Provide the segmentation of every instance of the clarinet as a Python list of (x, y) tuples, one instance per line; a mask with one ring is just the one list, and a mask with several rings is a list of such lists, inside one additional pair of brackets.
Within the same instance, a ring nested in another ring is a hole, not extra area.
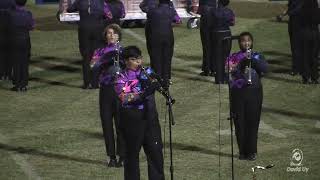
[(116, 57), (114, 59), (114, 64), (115, 72), (117, 75), (120, 74), (120, 68), (121, 70), (120, 65), (120, 61), (119, 63), (120, 59), (120, 45), (118, 40), (115, 45), (115, 49), (117, 53)]
[(147, 72), (145, 68), (146, 67), (141, 66), (141, 68), (143, 72), (146, 76), (147, 78), (150, 82), (151, 83), (157, 83), (159, 84), (159, 88), (156, 89), (159, 93), (163, 95), (168, 101), (169, 102), (172, 104), (174, 104), (175, 100), (170, 96), (169, 92), (164, 89), (161, 84), (157, 78), (152, 78)]
[(246, 68), (248, 73), (248, 85), (251, 85), (252, 83), (252, 79), (251, 75), (252, 71), (251, 60), (251, 56), (252, 50), (248, 45), (247, 43), (247, 48), (246, 53), (247, 57), (246, 57), (249, 61), (249, 67)]

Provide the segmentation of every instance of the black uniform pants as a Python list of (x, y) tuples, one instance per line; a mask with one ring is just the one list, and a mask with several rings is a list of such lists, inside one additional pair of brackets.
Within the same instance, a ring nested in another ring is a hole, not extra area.
[(318, 65), (319, 65), (318, 54), (320, 47), (320, 43), (319, 32), (317, 27), (313, 27), (315, 28), (307, 28), (303, 30), (303, 60), (302, 77), (307, 80), (311, 77), (311, 80), (316, 80), (319, 78)]
[(212, 17), (210, 14), (210, 8), (203, 8), (202, 14), (200, 20), (200, 34), (202, 46), (203, 55), (202, 66), (202, 71), (206, 72), (207, 73), (211, 71), (211, 72), (215, 72), (214, 61), (212, 53), (212, 49), (214, 48), (214, 45), (211, 40), (212, 39), (211, 34), (212, 27), (211, 26), (213, 18)]
[(12, 61), (10, 57), (10, 51), (9, 47), (10, 41), (9, 22), (10, 18), (9, 17), (9, 12), (6, 10), (1, 10), (0, 8), (0, 78), (5, 77), (11, 77), (12, 73)]
[(249, 155), (257, 152), (257, 145), (258, 131), (260, 120), (263, 96), (262, 87), (260, 88), (254, 88), (232, 89), (231, 92), (231, 96), (232, 106), (231, 106), (234, 119), (235, 131), (236, 136), (239, 149), (239, 154), (244, 155)]
[(147, 21), (145, 25), (145, 30), (146, 44), (147, 50), (150, 57), (151, 59), (151, 38), (150, 40), (151, 36), (150, 23)]
[(290, 16), (289, 19), (288, 25), (288, 29), (290, 40), (291, 49), (292, 55), (292, 71), (294, 72), (301, 73), (302, 67), (302, 61), (303, 57), (302, 50), (303, 52), (302, 41), (302, 25), (301, 21), (302, 21), (300, 16)]
[(12, 45), (11, 49), (12, 55), (11, 55), (13, 62), (13, 80), (15, 87), (20, 88), (25, 87), (28, 85), (29, 71), (30, 49), (31, 51), (30, 39), (18, 39), (11, 43), (13, 44)]
[(171, 65), (174, 48), (174, 38), (172, 33), (167, 33), (169, 34), (161, 35), (156, 35), (158, 36), (151, 35), (150, 42), (151, 51), (150, 59), (150, 63), (152, 68), (157, 74), (161, 76), (161, 77), (166, 83), (170, 78), (171, 80)]
[(211, 38), (212, 36), (211, 42), (215, 43), (214, 44), (212, 51), (213, 53), (213, 59), (215, 59), (214, 64), (215, 69), (216, 67), (215, 82), (217, 84), (224, 83), (225, 77), (225, 63), (226, 59), (229, 55), (231, 50), (231, 42), (232, 44), (231, 37), (231, 33), (230, 31), (222, 32), (216, 32), (214, 31), (213, 30)]
[[(99, 94), (100, 114), (104, 138), (106, 147), (106, 151), (108, 156), (114, 158), (115, 158), (117, 153), (120, 157), (124, 157), (125, 153), (124, 148), (124, 141), (123, 136), (119, 128), (119, 101), (115, 92), (112, 85), (104, 86), (106, 85), (101, 85)], [(115, 143), (114, 128), (114, 124), (115, 122), (116, 136), (117, 134), (116, 141), (116, 145)], [(114, 150), (117, 149), (116, 151)]]
[(140, 180), (139, 157), (139, 153), (142, 146), (144, 149), (144, 151), (147, 157), (148, 169), (148, 174), (149, 180), (164, 180), (163, 161), (162, 142), (161, 135), (161, 131), (159, 123), (157, 116), (151, 116), (146, 115), (147, 111), (151, 111), (151, 109), (147, 110), (131, 109), (126, 109), (122, 108), (120, 111), (120, 127), (123, 132), (126, 144), (126, 156), (124, 166), (124, 172), (125, 180)]
[(84, 86), (88, 86), (90, 84), (92, 77), (92, 75), (90, 67), (90, 62), (95, 49), (100, 48), (103, 44), (103, 30), (104, 26), (102, 20), (101, 23), (97, 25), (93, 23), (89, 25), (83, 26), (80, 25), (78, 31), (79, 48), (81, 55), (83, 59), (82, 64), (83, 76)]

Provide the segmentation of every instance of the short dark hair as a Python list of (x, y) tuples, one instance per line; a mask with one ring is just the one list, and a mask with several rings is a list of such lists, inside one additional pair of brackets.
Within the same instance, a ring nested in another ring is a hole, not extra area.
[(136, 58), (141, 57), (141, 53), (142, 54), (140, 49), (136, 46), (128, 46), (124, 48), (123, 53), (123, 57), (126, 61), (127, 60), (130, 58)]
[(253, 37), (253, 35), (249, 32), (242, 32), (239, 36), (238, 43), (242, 42), (241, 41), (242, 37), (247, 36), (249, 36), (252, 41), (254, 40)]
[(15, 0), (16, 4), (20, 6), (25, 6), (25, 5), (27, 1), (28, 0)]
[(121, 27), (117, 24), (111, 24), (106, 27), (105, 28), (103, 32), (103, 35), (105, 39), (108, 29), (113, 29), (114, 33), (119, 35), (119, 41), (121, 41), (122, 37)]
[(220, 3), (224, 6), (225, 6), (229, 5), (230, 1), (231, 0), (219, 0), (219, 4)]
[[(240, 43), (243, 37), (245, 36), (249, 36), (252, 42), (253, 42), (254, 41), (253, 36), (250, 32), (242, 32), (239, 36), (238, 43), (240, 47)], [(253, 48), (253, 43), (252, 43), (251, 48)]]

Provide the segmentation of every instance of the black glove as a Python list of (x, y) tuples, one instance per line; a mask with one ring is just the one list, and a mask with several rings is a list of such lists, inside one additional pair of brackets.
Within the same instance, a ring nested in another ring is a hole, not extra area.
[(158, 89), (160, 88), (160, 86), (159, 82), (152, 82), (145, 90), (143, 94), (142, 93), (142, 98), (146, 98), (148, 96), (152, 94)]

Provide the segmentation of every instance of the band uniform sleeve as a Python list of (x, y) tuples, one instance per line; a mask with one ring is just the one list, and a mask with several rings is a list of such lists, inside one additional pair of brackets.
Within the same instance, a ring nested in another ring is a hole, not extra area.
[(106, 19), (110, 20), (114, 17), (113, 16), (108, 3), (106, 2), (104, 2), (104, 15)]
[(125, 8), (123, 3), (121, 0), (121, 18), (125, 18), (126, 14)]
[(267, 73), (268, 64), (267, 63), (264, 56), (263, 55), (259, 53), (255, 53), (255, 55), (254, 53), (252, 58), (253, 62), (253, 67), (259, 74), (263, 73)]
[(75, 2), (71, 4), (72, 5), (67, 8), (67, 12), (70, 13), (75, 12), (79, 10), (79, 0), (76, 0)]

